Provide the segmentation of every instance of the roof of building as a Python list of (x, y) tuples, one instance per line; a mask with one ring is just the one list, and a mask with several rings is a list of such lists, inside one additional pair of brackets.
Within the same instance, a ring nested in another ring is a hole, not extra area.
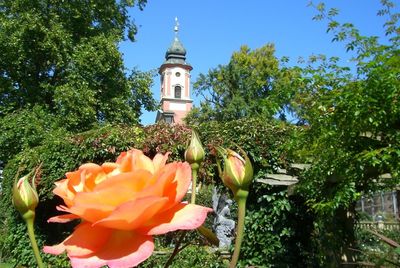
[(165, 60), (163, 64), (178, 64), (183, 65), (190, 66), (190, 64), (186, 62), (186, 50), (183, 45), (180, 41), (176, 35), (174, 39), (174, 40), (166, 52), (165, 56)]
[(174, 29), (175, 33), (175, 37), (169, 48), (167, 50), (165, 56), (165, 60), (162, 66), (164, 65), (168, 65), (172, 64), (175, 65), (177, 64), (189, 67), (191, 70), (192, 68), (190, 64), (186, 62), (186, 50), (181, 42), (178, 37), (178, 34), (179, 24), (176, 17), (176, 25)]

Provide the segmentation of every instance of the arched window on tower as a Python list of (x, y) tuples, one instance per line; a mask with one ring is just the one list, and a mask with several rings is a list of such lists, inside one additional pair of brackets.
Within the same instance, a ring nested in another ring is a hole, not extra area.
[(175, 98), (179, 98), (180, 100), (181, 96), (181, 92), (182, 92), (181, 86), (175, 86), (174, 92), (174, 96)]

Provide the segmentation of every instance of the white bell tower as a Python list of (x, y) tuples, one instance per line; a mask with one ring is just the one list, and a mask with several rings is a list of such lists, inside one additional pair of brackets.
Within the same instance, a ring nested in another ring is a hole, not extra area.
[(165, 55), (165, 60), (158, 70), (161, 77), (161, 110), (157, 112), (156, 122), (161, 121), (169, 123), (183, 123), (182, 120), (191, 109), (193, 100), (190, 97), (190, 71), (193, 69), (191, 65), (186, 62), (186, 51), (182, 44), (178, 38), (179, 24), (177, 18), (175, 18), (176, 23), (174, 28), (175, 34), (175, 38)]

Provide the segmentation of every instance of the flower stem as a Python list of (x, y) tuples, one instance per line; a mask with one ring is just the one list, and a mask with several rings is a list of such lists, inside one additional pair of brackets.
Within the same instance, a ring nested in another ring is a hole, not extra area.
[(192, 187), (191, 200), (191, 204), (195, 204), (196, 196), (196, 190), (197, 176), (198, 168), (199, 168), (197, 163), (193, 163), (195, 164), (192, 164)]
[(173, 253), (171, 255), (167, 261), (164, 267), (165, 268), (167, 268), (172, 264), (174, 257), (184, 248), (180, 248), (180, 244), (181, 244), (186, 234), (186, 232), (181, 232), (181, 233), (177, 241), (176, 242)]
[(230, 263), (229, 268), (235, 268), (239, 259), (239, 256), (242, 242), (244, 234), (244, 226), (246, 207), (246, 202), (248, 194), (248, 191), (242, 190), (238, 190), (237, 194), (236, 192), (235, 198), (238, 204), (238, 217), (237, 232), (235, 242), (235, 246), (233, 255)]
[(34, 216), (30, 216), (32, 217), (26, 217), (25, 220), (27, 226), (29, 238), (30, 238), (31, 244), (34, 254), (38, 267), (39, 268), (43, 268), (45, 267), (42, 261), (39, 251), (37, 243), (35, 238), (34, 229)]

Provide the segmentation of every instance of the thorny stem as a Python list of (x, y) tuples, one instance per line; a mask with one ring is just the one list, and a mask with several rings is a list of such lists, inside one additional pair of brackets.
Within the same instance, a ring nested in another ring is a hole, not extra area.
[(235, 198), (238, 204), (238, 219), (237, 232), (235, 242), (234, 252), (230, 263), (229, 268), (235, 268), (239, 259), (239, 256), (242, 242), (244, 234), (244, 226), (246, 207), (246, 202), (248, 194), (248, 191), (242, 190), (238, 190), (237, 194), (236, 192)]

